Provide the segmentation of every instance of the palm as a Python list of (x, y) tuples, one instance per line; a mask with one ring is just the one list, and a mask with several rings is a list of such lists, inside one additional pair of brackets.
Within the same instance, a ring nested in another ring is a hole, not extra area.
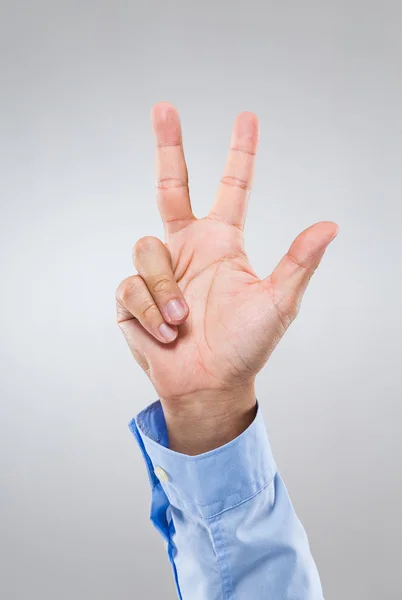
[(176, 342), (166, 347), (155, 341), (152, 362), (152, 377), (156, 387), (163, 387), (167, 383), (171, 391), (176, 382), (181, 394), (222, 386), (230, 380), (256, 374), (266, 361), (267, 355), (273, 348), (283, 332), (283, 325), (269, 293), (269, 288), (260, 281), (250, 265), (244, 253), (241, 234), (238, 229), (212, 219), (205, 218), (194, 222), (182, 230), (168, 237), (167, 245), (171, 253), (173, 271), (190, 309), (190, 316), (180, 327), (180, 335)]
[(161, 397), (185, 396), (204, 390), (221, 389), (237, 380), (239, 385), (252, 379), (262, 367), (296, 314), (304, 291), (327, 246), (337, 233), (337, 226), (330, 222), (317, 223), (299, 235), (271, 275), (261, 280), (253, 270), (244, 251), (242, 231), (253, 170), (258, 134), (257, 120), (246, 112), (237, 119), (232, 138), (231, 149), (215, 203), (208, 217), (197, 220), (192, 213), (186, 182), (187, 174), (181, 143), (181, 129), (176, 111), (169, 106), (163, 105), (155, 108), (154, 125), (157, 143), (158, 203), (165, 224), (166, 245), (170, 253), (173, 274), (189, 307), (189, 317), (180, 325), (178, 338), (171, 344), (163, 344), (145, 332), (137, 321), (130, 322), (127, 338), (135, 356), (144, 367)]

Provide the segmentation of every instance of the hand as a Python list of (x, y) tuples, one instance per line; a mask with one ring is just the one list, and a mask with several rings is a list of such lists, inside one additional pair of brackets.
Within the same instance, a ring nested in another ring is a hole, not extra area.
[(208, 216), (196, 220), (191, 208), (179, 117), (173, 106), (161, 102), (152, 109), (152, 120), (156, 141), (157, 199), (165, 230), (166, 244), (154, 237), (141, 238), (134, 246), (133, 259), (138, 273), (124, 280), (117, 289), (117, 320), (135, 357), (152, 382), (162, 403), (168, 427), (170, 448), (191, 453), (202, 452), (232, 439), (248, 426), (255, 414), (254, 380), (298, 312), (303, 294), (328, 245), (338, 233), (338, 226), (331, 222), (320, 222), (301, 232), (270, 276), (261, 280), (251, 267), (244, 248), (243, 228), (252, 181), (258, 138), (258, 120), (252, 113), (241, 113), (235, 121), (228, 158), (215, 202)]

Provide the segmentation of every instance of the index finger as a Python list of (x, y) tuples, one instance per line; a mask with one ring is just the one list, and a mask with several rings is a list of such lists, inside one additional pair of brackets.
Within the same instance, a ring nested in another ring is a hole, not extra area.
[(172, 233), (181, 229), (195, 218), (192, 212), (189, 194), (187, 169), (183, 151), (181, 125), (178, 113), (174, 106), (168, 103), (157, 103), (152, 110), (152, 122), (156, 145), (156, 177), (157, 199), (159, 209), (166, 231)]

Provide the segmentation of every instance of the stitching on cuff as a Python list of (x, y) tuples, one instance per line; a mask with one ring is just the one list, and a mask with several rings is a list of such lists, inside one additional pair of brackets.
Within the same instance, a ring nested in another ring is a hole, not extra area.
[(208, 504), (197, 504), (189, 500), (184, 499), (176, 490), (176, 489), (173, 485), (163, 484), (162, 486), (170, 502), (172, 504), (169, 498), (168, 488), (171, 487), (180, 505), (178, 508), (184, 512), (188, 511), (190, 514), (199, 515), (201, 511), (223, 503), (224, 502), (230, 500), (231, 497), (237, 495), (248, 488), (252, 488), (253, 485), (258, 484), (261, 479), (263, 481), (256, 490), (246, 497), (231, 505), (221, 509), (209, 516), (201, 516), (207, 520), (208, 520), (218, 516), (224, 512), (231, 510), (252, 499), (272, 483), (277, 473), (276, 465), (274, 465), (274, 471), (268, 479), (264, 481), (266, 474), (272, 470), (268, 468), (257, 477), (237, 491), (225, 496), (220, 499)]
[(277, 475), (276, 471), (271, 478), (259, 489), (255, 493), (248, 497), (229, 507), (227, 507), (216, 513), (212, 515), (205, 517), (206, 520), (209, 520), (215, 518), (223, 513), (238, 507), (245, 503), (249, 501), (260, 494), (264, 490), (271, 485)]
[(273, 478), (277, 471), (275, 463), (273, 466), (266, 469), (260, 473), (253, 479), (247, 483), (247, 484), (216, 501), (210, 503), (204, 504), (193, 503), (191, 500), (187, 500), (182, 497), (173, 484), (165, 483), (167, 490), (171, 485), (171, 487), (183, 503), (189, 503), (199, 507), (210, 507), (225, 500), (229, 500), (233, 496), (237, 495), (256, 484), (268, 473), (274, 471), (270, 477), (268, 481), (272, 481)]

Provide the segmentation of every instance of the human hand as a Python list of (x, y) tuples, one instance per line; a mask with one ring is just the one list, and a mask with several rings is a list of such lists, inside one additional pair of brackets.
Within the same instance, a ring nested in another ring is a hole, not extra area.
[(179, 117), (174, 107), (165, 102), (153, 107), (152, 118), (156, 141), (157, 199), (165, 230), (165, 243), (154, 237), (141, 238), (134, 246), (133, 258), (138, 274), (126, 278), (117, 289), (117, 320), (133, 354), (152, 382), (162, 403), (168, 428), (170, 448), (195, 454), (216, 447), (234, 438), (249, 425), (255, 414), (254, 380), (298, 312), (304, 292), (328, 245), (338, 233), (338, 226), (332, 222), (321, 222), (311, 226), (298, 236), (270, 276), (260, 280), (251, 266), (244, 249), (243, 228), (252, 181), (258, 138), (258, 122), (255, 114), (243, 113), (236, 118), (228, 158), (215, 202), (208, 216), (196, 220), (191, 209)]

